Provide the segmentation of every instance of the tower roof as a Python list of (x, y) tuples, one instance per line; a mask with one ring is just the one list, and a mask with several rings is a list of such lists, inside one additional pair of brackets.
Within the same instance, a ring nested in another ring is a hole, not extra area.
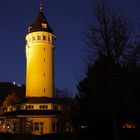
[(46, 19), (44, 13), (43, 15), (42, 6), (42, 2), (40, 2), (40, 11), (36, 19), (35, 18), (35, 22), (31, 25), (30, 25), (28, 29), (28, 33), (39, 31), (43, 31), (51, 33), (53, 33), (53, 31), (49, 24), (48, 23)]
[(48, 23), (45, 17), (45, 16), (42, 11), (40, 11), (34, 23), (31, 25), (29, 27), (28, 33), (39, 31), (44, 31), (48, 32), (53, 33), (53, 31), (49, 24)]

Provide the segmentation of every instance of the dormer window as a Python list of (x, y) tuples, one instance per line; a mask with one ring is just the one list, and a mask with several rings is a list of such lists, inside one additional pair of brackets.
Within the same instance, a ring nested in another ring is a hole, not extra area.
[(32, 28), (32, 26), (29, 26), (28, 28), (28, 32), (30, 32)]
[(42, 28), (46, 29), (47, 28), (47, 24), (45, 23), (40, 24), (42, 25)]

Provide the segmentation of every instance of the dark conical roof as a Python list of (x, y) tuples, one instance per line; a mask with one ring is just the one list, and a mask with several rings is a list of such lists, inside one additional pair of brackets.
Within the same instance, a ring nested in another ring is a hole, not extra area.
[[(30, 26), (28, 27), (30, 27), (28, 31), (28, 33), (39, 31), (45, 31), (46, 32), (53, 33), (53, 31), (51, 27), (49, 25), (45, 17), (45, 16), (42, 11), (40, 11), (34, 23)], [(42, 24), (46, 24), (46, 25), (45, 29)]]

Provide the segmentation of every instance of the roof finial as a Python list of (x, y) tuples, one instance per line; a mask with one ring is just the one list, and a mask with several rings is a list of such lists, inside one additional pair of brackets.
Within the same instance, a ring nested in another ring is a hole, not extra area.
[(42, 0), (40, 0), (40, 12), (42, 12), (43, 6)]

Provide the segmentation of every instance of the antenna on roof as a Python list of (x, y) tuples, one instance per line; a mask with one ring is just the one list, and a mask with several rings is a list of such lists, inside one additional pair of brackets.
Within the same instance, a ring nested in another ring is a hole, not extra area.
[(40, 0), (40, 11), (41, 13), (43, 8), (43, 4), (42, 0)]

